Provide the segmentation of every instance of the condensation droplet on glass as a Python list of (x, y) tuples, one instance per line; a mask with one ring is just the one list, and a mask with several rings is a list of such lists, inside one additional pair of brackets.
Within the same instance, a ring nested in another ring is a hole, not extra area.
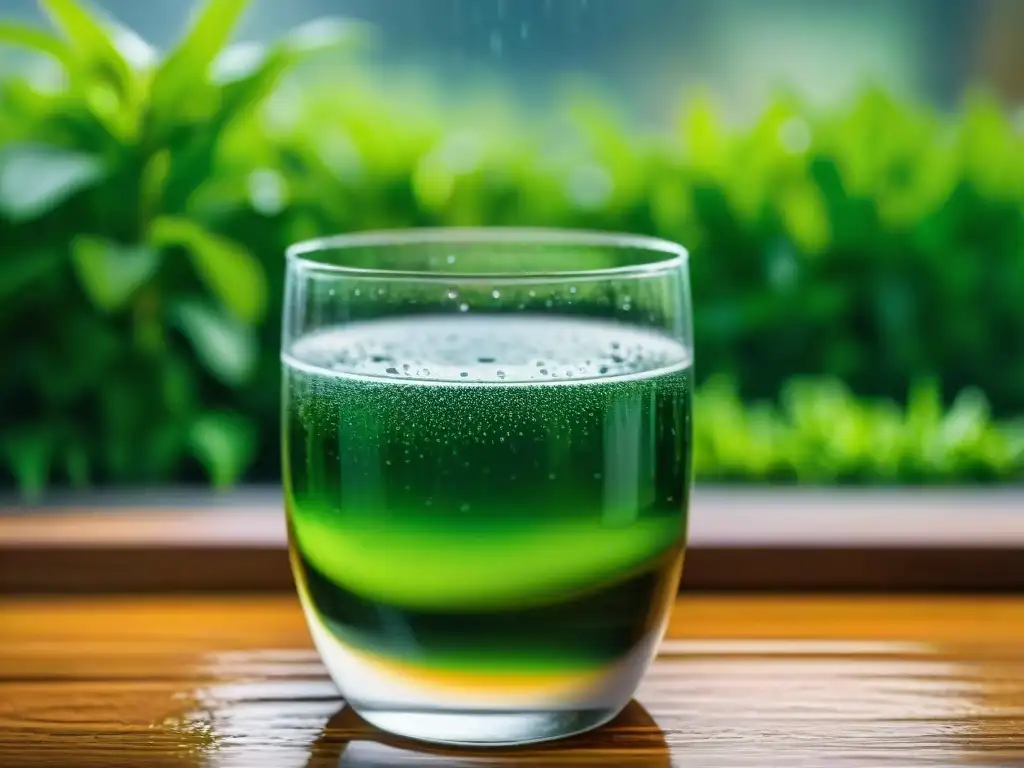
[(454, 300), (454, 299), (458, 298), (458, 292), (454, 289), (450, 289), (447, 291), (447, 295), (448, 299)]
[(448, 264), (454, 264), (456, 260), (456, 259), (455, 255), (448, 255), (446, 260)]
[(577, 293), (577, 289), (576, 286), (571, 286), (569, 289), (570, 294), (575, 294)]
[(550, 478), (548, 479), (553, 481), (553, 480), (557, 479), (557, 477), (556, 473), (550, 473), (548, 477)]
[(499, 299), (501, 295), (500, 291), (496, 289), (494, 290), (493, 290), (491, 294), (493, 299)]
[(528, 293), (528, 294), (531, 298), (535, 298), (536, 296), (536, 291), (531, 289)]
[(398, 375), (399, 372), (397, 368), (391, 367), (390, 367), (386, 369), (386, 373), (390, 374), (391, 375)]
[(460, 373), (460, 377), (465, 378), (469, 377), (469, 373), (464, 371)]
[(470, 307), (467, 303), (462, 303), (459, 308), (461, 312), (465, 313), (469, 311)]
[(380, 295), (381, 296), (385, 294), (385, 290), (383, 288), (379, 288), (377, 292), (379, 296)]
[(545, 306), (549, 308), (553, 306), (553, 301), (550, 299), (549, 299), (545, 302)]
[(549, 371), (547, 370), (549, 369), (543, 368), (538, 372), (543, 375), (548, 375)]
[(361, 291), (359, 288), (355, 288), (357, 289), (354, 289), (353, 294), (358, 297), (359, 296), (361, 295)]
[(335, 288), (334, 290), (333, 288), (329, 290), (328, 295), (332, 297), (335, 296)]

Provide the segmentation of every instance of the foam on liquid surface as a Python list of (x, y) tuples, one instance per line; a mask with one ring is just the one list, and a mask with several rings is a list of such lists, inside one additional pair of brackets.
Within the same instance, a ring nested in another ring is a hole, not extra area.
[(690, 351), (677, 341), (659, 333), (604, 321), (542, 317), (431, 316), (366, 322), (328, 329), (297, 339), (284, 359), (291, 366), (330, 376), (398, 380), (409, 383), (522, 384), (568, 383), (599, 379), (645, 376), (690, 366)]

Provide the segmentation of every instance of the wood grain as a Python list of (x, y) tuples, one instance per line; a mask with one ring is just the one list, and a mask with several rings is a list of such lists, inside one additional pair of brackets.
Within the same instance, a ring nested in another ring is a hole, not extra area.
[(296, 602), (288, 596), (9, 598), (0, 601), (0, 765), (11, 768), (34, 766), (407, 766), (708, 766), (1024, 766), (1024, 598), (687, 596), (678, 602), (663, 650), (629, 709), (612, 726), (567, 742), (526, 749), (482, 752), (429, 749), (378, 733), (345, 709), (312, 650)]

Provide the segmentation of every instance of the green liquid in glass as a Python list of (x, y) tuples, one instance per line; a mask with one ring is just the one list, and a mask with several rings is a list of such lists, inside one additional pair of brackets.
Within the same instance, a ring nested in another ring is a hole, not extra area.
[(603, 669), (657, 634), (676, 589), (685, 538), (690, 456), (691, 365), (688, 349), (662, 335), (608, 322), (513, 316), (432, 316), (369, 322), (319, 332), (299, 339), (285, 355), (285, 482), (293, 556), (301, 593), (326, 636), (346, 648), (432, 672), (541, 674)]

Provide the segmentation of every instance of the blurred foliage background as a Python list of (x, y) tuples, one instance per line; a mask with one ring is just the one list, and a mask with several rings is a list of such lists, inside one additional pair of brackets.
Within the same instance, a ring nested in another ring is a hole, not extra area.
[(717, 481), (832, 483), (943, 483), (1024, 480), (1024, 123), (1001, 100), (979, 91), (945, 111), (872, 87), (826, 109), (780, 92), (751, 121), (729, 121), (711, 98), (692, 93), (675, 104), (667, 130), (638, 130), (595, 90), (578, 82), (564, 83), (551, 121), (530, 120), (490, 87), (456, 102), (434, 82), (371, 73), (361, 62), (375, 49), (372, 29), (338, 19), (311, 20), (265, 44), (230, 42), (247, 0), (207, 0), (193, 16), (186, 34), (161, 53), (134, 32), (75, 0), (38, 0), (52, 27), (0, 19), (0, 286), (0, 332), (5, 357), (0, 374), (0, 483), (31, 495), (59, 485), (272, 481), (279, 477), (279, 319), (285, 245), (311, 236), (373, 228), (448, 225), (548, 225), (650, 233), (688, 244), (691, 256), (700, 384), (695, 422), (697, 477)]

